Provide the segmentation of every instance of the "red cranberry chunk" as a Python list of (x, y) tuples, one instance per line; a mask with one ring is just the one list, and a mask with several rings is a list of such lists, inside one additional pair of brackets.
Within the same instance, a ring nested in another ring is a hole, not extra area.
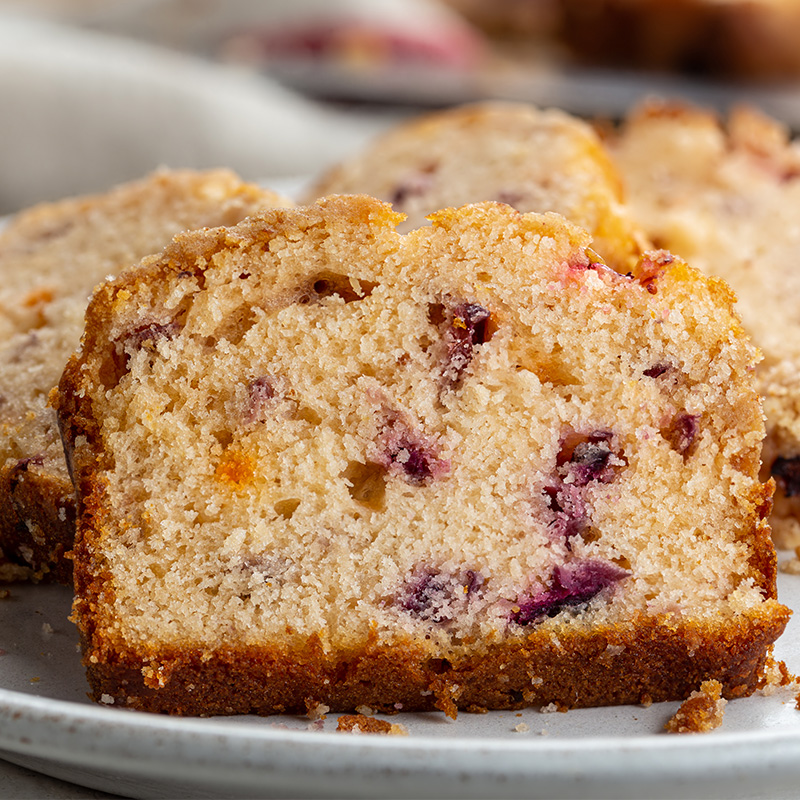
[(800, 495), (800, 456), (792, 457), (778, 457), (774, 462), (771, 468), (771, 474), (782, 489), (787, 497), (794, 497)]
[(521, 625), (527, 625), (541, 620), (546, 617), (553, 617), (567, 608), (572, 608), (586, 604), (601, 592), (629, 576), (629, 572), (610, 562), (593, 560), (566, 564), (555, 567), (551, 576), (549, 587), (533, 594), (527, 594), (518, 599), (511, 616), (511, 621)]

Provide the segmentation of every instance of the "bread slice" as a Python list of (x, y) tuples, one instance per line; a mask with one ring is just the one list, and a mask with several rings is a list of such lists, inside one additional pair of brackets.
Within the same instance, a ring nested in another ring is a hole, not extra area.
[(78, 493), (74, 610), (94, 698), (133, 708), (178, 714), (299, 712), (322, 704), (333, 710), (512, 708), (553, 702), (566, 707), (684, 698), (706, 678), (720, 681), (728, 698), (750, 693), (789, 612), (775, 600), (775, 554), (764, 518), (770, 494), (757, 477), (763, 424), (752, 372), (755, 353), (732, 314), (729, 290), (664, 252), (648, 253), (629, 277), (599, 263), (586, 233), (556, 215), (521, 215), (505, 205), (489, 203), (440, 211), (430, 225), (402, 236), (394, 230), (401, 217), (373, 198), (339, 195), (299, 209), (267, 210), (233, 227), (180, 234), (165, 251), (96, 290), (81, 348), (70, 360), (54, 398)]
[(104, 194), (76, 198), (38, 206), (18, 214), (0, 234), (0, 492), (0, 580), (26, 579), (70, 582), (71, 562), (64, 557), (73, 540), (75, 515), (72, 486), (66, 468), (54, 412), (47, 405), (49, 393), (57, 383), (67, 359), (79, 343), (86, 305), (94, 285), (151, 253), (161, 250), (175, 234), (187, 228), (232, 224), (262, 207), (288, 202), (223, 170), (203, 172), (161, 170), (143, 179), (119, 186)]
[(406, 121), (379, 138), (368, 148), (332, 169), (308, 190), (304, 199), (309, 202), (322, 195), (338, 193), (364, 193), (392, 203), (395, 209), (407, 215), (401, 231), (427, 224), (426, 216), (442, 208), (489, 200), (504, 202), (523, 212), (558, 212), (593, 234), (593, 246), (606, 262), (623, 273), (632, 268), (647, 243), (633, 224), (622, 202), (621, 181), (598, 136), (588, 124), (556, 109), (541, 110), (527, 104), (487, 102), (441, 111)]
[(680, 254), (696, 267), (729, 283), (738, 297), (737, 309), (743, 324), (765, 356), (757, 371), (758, 386), (765, 399), (767, 434), (764, 450), (764, 480), (771, 472), (778, 484), (771, 523), (776, 541), (782, 547), (800, 546), (800, 316), (797, 309), (800, 292), (800, 272), (795, 268), (800, 236), (796, 210), (800, 204), (800, 146), (779, 123), (749, 108), (733, 111), (726, 125), (712, 112), (683, 105), (649, 103), (631, 113), (616, 140), (608, 143), (625, 181), (630, 209), (639, 225), (660, 245)]

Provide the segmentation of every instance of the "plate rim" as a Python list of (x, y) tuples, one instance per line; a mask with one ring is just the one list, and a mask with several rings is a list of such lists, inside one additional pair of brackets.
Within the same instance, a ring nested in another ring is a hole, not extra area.
[(0, 757), (24, 765), (27, 757), (36, 758), (39, 770), (86, 785), (114, 790), (114, 775), (134, 786), (135, 796), (153, 796), (152, 787), (168, 796), (175, 787), (184, 792), (217, 791), (213, 796), (309, 796), (386, 797), (390, 796), (481, 797), (676, 797), (733, 797), (744, 791), (782, 790), (795, 785), (800, 776), (800, 730), (716, 731), (701, 736), (660, 734), (625, 737), (464, 738), (418, 734), (402, 737), (344, 735), (334, 731), (296, 730), (249, 723), (239, 717), (234, 725), (213, 718), (201, 719), (154, 715), (146, 712), (91, 706), (72, 701), (50, 699), (0, 688)]
[[(19, 727), (47, 722), (44, 733), (54, 733), (61, 725), (72, 733), (75, 725), (118, 727), (130, 732), (151, 734), (153, 729), (182, 736), (209, 738), (217, 736), (266, 742), (304, 742), (328, 743), (344, 749), (353, 746), (375, 749), (428, 750), (456, 749), (463, 750), (542, 751), (552, 752), (561, 750), (595, 752), (612, 750), (639, 751), (712, 750), (746, 744), (779, 742), (796, 746), (800, 756), (800, 726), (795, 730), (780, 728), (749, 731), (731, 731), (717, 730), (701, 737), (656, 733), (628, 736), (535, 737), (531, 738), (450, 737), (417, 733), (410, 736), (345, 736), (334, 730), (294, 729), (266, 723), (267, 717), (260, 722), (249, 721), (247, 717), (188, 717), (161, 715), (129, 709), (120, 709), (40, 696), (0, 687), (0, 721), (9, 720)], [(35, 745), (27, 733), (0, 725), (0, 749), (12, 746), (16, 740), (24, 747)]]

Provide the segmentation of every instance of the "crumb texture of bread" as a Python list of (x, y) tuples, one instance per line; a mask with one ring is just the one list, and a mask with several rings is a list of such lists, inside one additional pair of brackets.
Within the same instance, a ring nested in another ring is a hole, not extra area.
[(707, 733), (721, 726), (727, 701), (722, 695), (722, 686), (718, 680), (707, 680), (702, 683), (699, 690), (694, 692), (683, 702), (678, 710), (668, 721), (665, 726), (665, 730), (669, 733)]
[(400, 124), (350, 160), (335, 167), (305, 193), (309, 203), (321, 195), (365, 193), (388, 202), (408, 217), (399, 230), (407, 230), (426, 224), (428, 215), (444, 208), (484, 201), (504, 202), (522, 212), (557, 212), (592, 233), (594, 249), (613, 267), (624, 273), (632, 268), (645, 246), (644, 239), (629, 218), (622, 199), (620, 178), (595, 131), (584, 121), (555, 109), (541, 110), (526, 104), (487, 102), (437, 112)]
[(727, 697), (752, 693), (789, 612), (775, 600), (776, 559), (766, 521), (770, 492), (757, 476), (764, 421), (752, 378), (755, 353), (733, 313), (730, 292), (664, 251), (648, 252), (632, 275), (621, 275), (595, 259), (588, 234), (556, 214), (520, 214), (504, 204), (487, 203), (440, 211), (428, 226), (400, 235), (391, 207), (367, 196), (335, 196), (302, 208), (266, 210), (233, 227), (190, 232), (94, 294), (81, 349), (70, 359), (54, 398), (78, 493), (74, 612), (95, 697), (112, 696), (116, 705), (179, 714), (275, 713), (325, 705), (331, 711), (457, 709), (578, 706), (684, 698), (707, 677), (720, 681)]
[(263, 207), (289, 203), (275, 194), (244, 182), (228, 171), (160, 170), (142, 179), (119, 186), (106, 193), (43, 204), (18, 214), (0, 234), (0, 387), (0, 580), (21, 579), (71, 581), (71, 562), (64, 557), (74, 538), (75, 514), (73, 491), (53, 410), (47, 406), (49, 394), (58, 382), (65, 363), (79, 343), (86, 306), (95, 285), (166, 246), (174, 235), (186, 229), (232, 224)]
[(631, 113), (617, 138), (609, 142), (611, 152), (625, 180), (627, 199), (634, 219), (656, 243), (687, 259), (694, 267), (725, 280), (734, 290), (743, 325), (765, 356), (757, 368), (758, 387), (763, 396), (768, 428), (763, 457), (766, 478), (771, 474), (778, 484), (771, 524), (777, 545), (788, 548), (800, 544), (800, 319), (795, 298), (800, 294), (800, 275), (794, 265), (800, 242), (800, 227), (796, 222), (796, 210), (800, 201), (800, 146), (779, 123), (747, 107), (733, 111), (726, 125), (711, 112), (682, 105), (649, 103)]

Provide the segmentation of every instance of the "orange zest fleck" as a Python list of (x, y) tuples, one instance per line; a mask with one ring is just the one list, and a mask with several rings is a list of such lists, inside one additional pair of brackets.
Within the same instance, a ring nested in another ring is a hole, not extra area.
[(219, 480), (230, 485), (236, 489), (242, 489), (252, 481), (255, 473), (254, 462), (250, 456), (240, 451), (232, 450), (225, 453), (215, 470), (215, 477)]

